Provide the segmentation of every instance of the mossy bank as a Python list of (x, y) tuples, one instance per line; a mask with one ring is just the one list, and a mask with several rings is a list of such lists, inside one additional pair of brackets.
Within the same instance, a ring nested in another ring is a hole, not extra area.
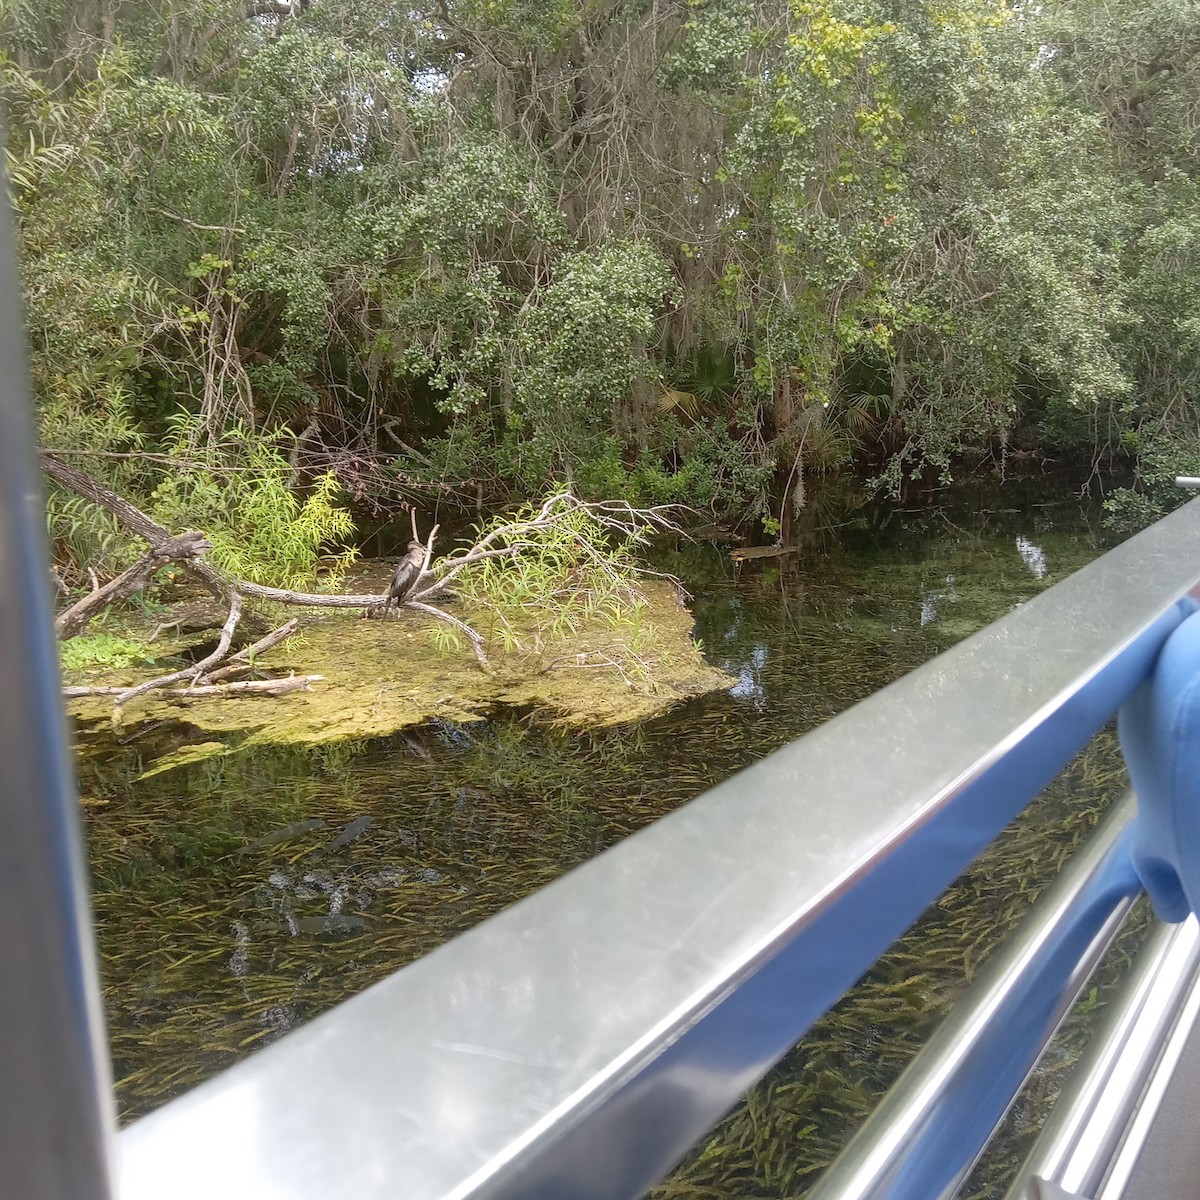
[[(673, 585), (651, 580), (642, 586), (647, 602), (637, 619), (615, 626), (598, 621), (547, 645), (533, 635), (501, 639), (486, 613), (471, 614), (474, 624), (485, 634), (489, 668), (483, 670), (466, 647), (449, 643), (425, 616), (405, 610), (398, 619), (364, 620), (356, 614), (341, 612), (308, 620), (299, 634), (270, 652), (257, 665), (273, 674), (321, 675), (311, 689), (281, 696), (185, 697), (146, 694), (117, 711), (107, 695), (71, 699), (67, 711), (77, 724), (116, 723), (126, 736), (164, 721), (185, 722), (198, 737), (153, 764), (149, 771), (224, 752), (234, 745), (320, 743), (382, 736), (435, 717), (458, 723), (479, 718), (499, 704), (536, 708), (550, 721), (588, 728), (643, 720), (685, 699), (732, 685), (733, 678), (706, 663), (692, 636), (693, 618)], [(131, 684), (162, 673), (162, 663), (193, 651), (199, 639), (193, 636), (162, 644), (162, 658), (142, 668), (73, 675), (68, 682)], [(171, 609), (159, 616), (170, 621)]]

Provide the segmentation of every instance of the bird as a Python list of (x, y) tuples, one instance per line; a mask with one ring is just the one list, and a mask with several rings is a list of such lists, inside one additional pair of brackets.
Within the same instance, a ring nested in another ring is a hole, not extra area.
[(419, 541), (413, 540), (408, 543), (407, 552), (396, 567), (388, 588), (384, 610), (385, 616), (393, 603), (400, 605), (413, 590), (418, 581), (425, 563), (426, 553), (425, 548)]

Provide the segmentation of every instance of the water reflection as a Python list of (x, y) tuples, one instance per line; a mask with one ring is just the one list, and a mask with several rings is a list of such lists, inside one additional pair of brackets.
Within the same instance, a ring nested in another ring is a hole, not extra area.
[(1037, 579), (1042, 579), (1047, 575), (1048, 569), (1046, 557), (1044, 550), (1030, 541), (1025, 537), (1018, 535), (1015, 540), (1017, 550), (1026, 566)]
[(762, 679), (762, 674), (768, 658), (768, 648), (760, 645), (751, 649), (749, 661), (740, 667), (738, 681), (730, 689), (730, 695), (740, 698), (764, 699), (766, 694)]
[(937, 620), (939, 608), (942, 602), (957, 603), (959, 598), (954, 589), (954, 574), (948, 574), (945, 578), (945, 588), (926, 592), (921, 598), (920, 619), (921, 627), (930, 624)]

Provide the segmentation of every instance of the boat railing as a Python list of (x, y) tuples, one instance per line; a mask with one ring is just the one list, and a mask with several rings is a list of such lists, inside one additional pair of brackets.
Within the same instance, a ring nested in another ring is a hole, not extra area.
[[(8, 696), (0, 711), (6, 794), (0, 863), (0, 1196), (31, 1200), (445, 1200), (539, 1198), (630, 1200), (657, 1183), (862, 975), (1116, 712), (1152, 669), (1163, 643), (1200, 596), (1200, 502), (1193, 502), (902, 679), (548, 886), (116, 1134), (82, 861), (58, 692), (33, 441), (11, 265), (0, 262), (0, 359), (8, 368), (0, 378), (0, 647)], [(819, 1197), (931, 1197), (954, 1193), (1141, 890), (1127, 851), (1133, 800), (1119, 804), (969, 989), (962, 1003), (819, 1185)], [(1109, 1030), (1016, 1186), (1021, 1197), (1077, 1192), (1113, 1176), (1187, 1014), (1196, 1010), (1197, 935), (1194, 920), (1156, 932), (1111, 1017)]]

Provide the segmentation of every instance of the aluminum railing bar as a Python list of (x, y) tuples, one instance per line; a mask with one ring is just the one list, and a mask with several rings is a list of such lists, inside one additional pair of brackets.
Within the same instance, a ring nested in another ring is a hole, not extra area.
[(1195, 501), (909, 676), (498, 916), (138, 1123), (120, 1137), (124, 1200), (238, 1197), (339, 1200), (543, 1197), (616, 1200), (638, 1196), (672, 1166), (860, 975), (1091, 736), (1146, 674), (1163, 641), (1185, 614), (1180, 599), (1197, 582), (1200, 503)]
[[(1121, 1146), (1097, 1195), (1095, 1200), (1122, 1200), (1149, 1136), (1175, 1072), (1200, 1019), (1200, 977), (1195, 977), (1178, 1011), (1176, 1019), (1152, 1074), (1139, 1099)], [(1194, 1096), (1189, 1110), (1194, 1113)], [(1195, 1131), (1189, 1128), (1187, 1136), (1191, 1137)]]
[(1044, 894), (1016, 932), (998, 949), (983, 971), (811, 1193), (808, 1200), (946, 1200), (955, 1193), (1117, 933), (1141, 887), (1129, 857), (1129, 840), (1135, 803), (1127, 794)]
[(0, 202), (0, 445), (0, 661), (4, 667), (4, 697), (0, 704), (0, 1062), (0, 1196), (14, 1200), (104, 1200), (111, 1195), (111, 1144), (115, 1127), (73, 779), (67, 755), (57, 659), (50, 619), (44, 509), (40, 488), (8, 208)]
[(1041, 1135), (1005, 1200), (1039, 1200), (1047, 1191), (1038, 1182), (1045, 1179), (1066, 1196), (1094, 1198), (1127, 1136), (1135, 1113), (1188, 996), (1200, 976), (1200, 930), (1194, 917), (1179, 925), (1158, 927), (1139, 955), (1133, 973), (1045, 1125)]

